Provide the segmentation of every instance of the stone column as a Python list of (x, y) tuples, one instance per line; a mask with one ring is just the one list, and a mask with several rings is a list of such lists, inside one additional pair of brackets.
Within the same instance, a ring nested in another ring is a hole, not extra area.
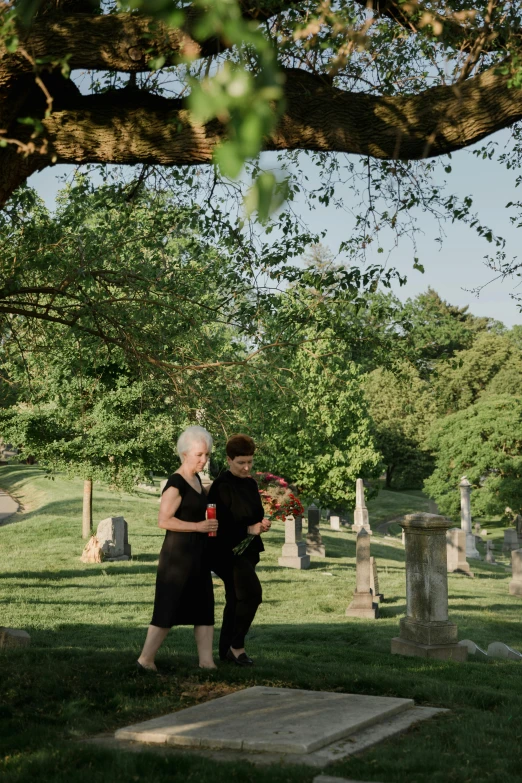
[(306, 543), (306, 551), (308, 555), (313, 556), (325, 557), (325, 547), (324, 547), (320, 531), (320, 509), (312, 503), (308, 508), (307, 516), (308, 518), (308, 527)]
[(371, 580), (370, 551), (370, 538), (366, 530), (362, 529), (357, 535), (356, 552), (356, 589), (354, 593), (352, 601), (346, 610), (346, 616), (353, 617), (359, 617), (369, 619), (376, 619), (378, 615), (378, 605), (375, 601), (370, 588)]
[(457, 625), (448, 621), (448, 595), (446, 533), (452, 522), (440, 516), (423, 513), (406, 515), (400, 524), (406, 532), (406, 597), (407, 605), (406, 616), (400, 620), (400, 636), (391, 640), (391, 653), (425, 658), (450, 659), (462, 661), (467, 659), (467, 648), (457, 645)]
[(450, 528), (446, 534), (447, 560), (447, 565), (448, 573), (460, 572), (472, 577), (474, 576), (466, 559), (466, 539), (464, 531), (460, 528)]
[(522, 549), (512, 551), (511, 555), (512, 569), (512, 580), (509, 584), (509, 592), (511, 595), (522, 596)]
[(472, 531), (472, 525), (470, 501), (471, 485), (467, 478), (463, 476), (460, 484), (461, 502), (461, 527), (464, 531), (466, 535), (466, 558), (481, 559), (480, 555), (477, 549), (474, 535)]
[(285, 543), (282, 548), (282, 555), (277, 562), (281, 566), (299, 569), (307, 569), (310, 565), (310, 558), (306, 551), (306, 544), (302, 540), (302, 517), (294, 517), (290, 515), (285, 518)]
[(369, 535), (373, 535), (369, 523), (369, 516), (365, 500), (363, 479), (359, 478), (356, 481), (356, 505), (354, 513), (354, 523), (352, 529), (355, 533), (359, 533), (361, 529), (365, 529)]

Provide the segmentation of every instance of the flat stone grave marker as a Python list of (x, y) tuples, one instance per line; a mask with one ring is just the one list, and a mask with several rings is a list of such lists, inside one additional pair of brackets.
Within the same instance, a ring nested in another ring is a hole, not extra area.
[(308, 754), (346, 737), (366, 727), (375, 725), (390, 717), (415, 708), (411, 699), (311, 691), (295, 689), (256, 686), (161, 717), (120, 729), (115, 734), (115, 739), (180, 746), (187, 748), (209, 748), (292, 754)]

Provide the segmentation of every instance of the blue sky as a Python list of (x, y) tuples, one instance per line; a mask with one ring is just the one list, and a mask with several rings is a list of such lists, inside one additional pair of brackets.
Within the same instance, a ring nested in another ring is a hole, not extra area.
[[(457, 306), (468, 305), (472, 313), (497, 319), (509, 327), (522, 321), (522, 316), (509, 294), (518, 291), (522, 296), (522, 285), (517, 290), (518, 279), (492, 282), (483, 290), (478, 298), (468, 290), (488, 283), (495, 275), (484, 265), (483, 256), (494, 251), (492, 246), (478, 237), (474, 231), (459, 223), (444, 225), (446, 237), (441, 247), (435, 239), (438, 235), (438, 228), (430, 216), (422, 216), (419, 222), (423, 233), (417, 239), (417, 254), (426, 271), (423, 275), (412, 267), (414, 253), (410, 241), (405, 239), (393, 253), (389, 263), (408, 277), (408, 284), (400, 289), (398, 285), (392, 290), (402, 299), (413, 296), (431, 286), (446, 300)], [(453, 171), (448, 179), (451, 190), (461, 196), (471, 195), (482, 222), (507, 239), (505, 251), (508, 258), (518, 255), (521, 231), (510, 225), (508, 211), (504, 206), (510, 201), (516, 201), (520, 194), (515, 186), (516, 172), (510, 171), (495, 161), (478, 159), (469, 149), (453, 154), (452, 165)], [(346, 217), (333, 207), (308, 210), (303, 203), (297, 202), (296, 207), (302, 218), (313, 230), (327, 229), (325, 243), (336, 253), (341, 241), (346, 238)], [(61, 186), (59, 176), (72, 171), (71, 167), (57, 166), (31, 176), (30, 181), (51, 208), (57, 191)], [(507, 140), (507, 133), (498, 133), (495, 139), (503, 146)], [(368, 257), (368, 261), (382, 263), (383, 255)]]

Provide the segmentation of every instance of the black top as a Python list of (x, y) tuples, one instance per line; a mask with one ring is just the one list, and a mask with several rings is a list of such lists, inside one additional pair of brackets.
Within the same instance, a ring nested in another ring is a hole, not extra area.
[[(236, 477), (228, 469), (215, 479), (208, 494), (208, 502), (216, 504), (217, 517), (219, 525), (217, 537), (214, 539), (220, 548), (232, 549), (248, 536), (248, 526), (261, 522), (265, 515), (261, 500), (257, 483), (252, 477)], [(246, 551), (264, 552), (264, 547), (260, 536), (256, 536)]]
[(180, 494), (182, 499), (175, 516), (182, 521), (193, 522), (200, 522), (204, 520), (206, 513), (207, 497), (202, 487), (200, 477), (196, 474), (201, 486), (201, 491), (199, 494), (184, 477), (178, 473), (174, 473), (169, 478), (163, 490), (164, 493), (168, 488), (173, 487), (177, 488)]

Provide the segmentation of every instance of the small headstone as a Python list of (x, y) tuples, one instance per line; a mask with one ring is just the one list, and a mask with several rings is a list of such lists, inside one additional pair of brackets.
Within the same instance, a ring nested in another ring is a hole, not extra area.
[(99, 523), (96, 532), (96, 537), (100, 543), (105, 560), (109, 561), (120, 560), (129, 560), (131, 555), (131, 547), (128, 541), (128, 524), (122, 516), (106, 518)]
[(368, 533), (363, 527), (357, 535), (356, 550), (356, 589), (354, 593), (352, 601), (346, 610), (346, 616), (351, 617), (359, 617), (369, 619), (377, 619), (379, 606), (375, 600), (370, 588), (371, 582), (370, 549), (370, 538)]
[(302, 538), (302, 518), (290, 515), (285, 518), (285, 543), (282, 548), (282, 556), (277, 560), (280, 566), (299, 569), (307, 569), (310, 565), (310, 557), (306, 552), (306, 545)]
[(466, 559), (466, 541), (465, 532), (460, 528), (450, 528), (446, 534), (447, 564), (448, 573), (462, 573), (472, 577), (474, 576)]
[(512, 580), (509, 584), (509, 592), (511, 595), (522, 596), (522, 549), (511, 551), (512, 575)]
[(100, 543), (98, 539), (95, 535), (92, 535), (86, 545), (80, 558), (82, 563), (101, 563), (105, 557)]
[(307, 516), (308, 518), (308, 528), (306, 542), (306, 553), (311, 556), (325, 557), (325, 547), (323, 543), (320, 531), (320, 509), (312, 503), (308, 508)]
[(30, 635), (24, 630), (5, 627), (0, 627), (0, 649), (22, 647), (30, 645)]
[(354, 512), (354, 517), (353, 532), (358, 533), (363, 529), (365, 529), (369, 535), (373, 535), (370, 527), (368, 510), (366, 506), (364, 490), (363, 478), (358, 478), (356, 481), (356, 506)]
[(374, 598), (374, 601), (380, 603), (384, 601), (384, 595), (380, 591), (379, 586), (377, 566), (375, 558), (372, 555), (370, 558), (370, 589)]
[(480, 536), (481, 534), (481, 527), (480, 523), (476, 522), (474, 526), (475, 534), (476, 536)]
[(494, 550), (494, 543), (491, 539), (486, 542), (486, 553), (485, 562), (491, 564), (497, 564), (493, 554)]
[(331, 529), (336, 530), (340, 530), (340, 516), (336, 515), (330, 515), (330, 525)]
[(488, 657), (492, 658), (509, 659), (509, 660), (522, 661), (522, 654), (519, 652), (511, 648), (507, 645), (501, 642), (493, 642), (488, 647), (487, 653)]
[(519, 549), (517, 531), (511, 528), (504, 530), (504, 538), (502, 550), (504, 552), (510, 552)]
[(488, 656), (486, 652), (475, 643), (471, 640), (461, 640), (458, 644), (467, 648), (469, 656), (476, 660), (487, 661)]

